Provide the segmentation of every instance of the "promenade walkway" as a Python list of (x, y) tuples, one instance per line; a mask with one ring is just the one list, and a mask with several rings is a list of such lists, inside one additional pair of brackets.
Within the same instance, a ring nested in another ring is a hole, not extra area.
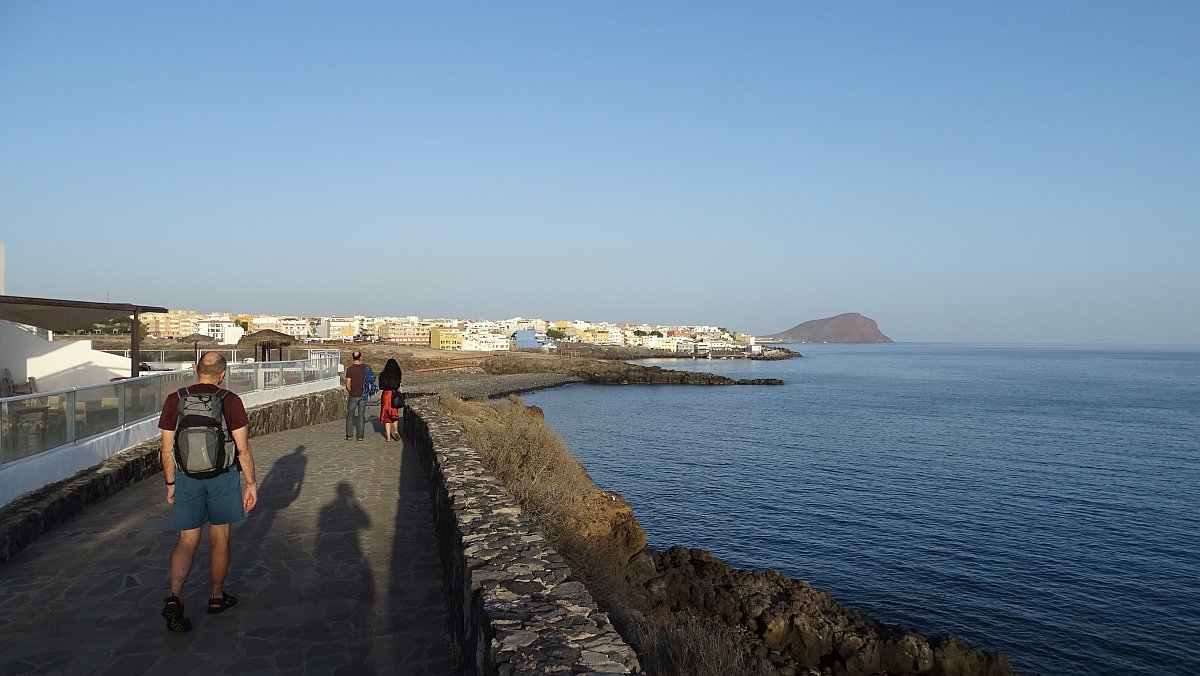
[(205, 615), (209, 591), (207, 535), (201, 547), (183, 599), (194, 630), (179, 635), (168, 632), (159, 614), (167, 589), (167, 562), (177, 540), (161, 480), (145, 480), (52, 531), (0, 568), (0, 674), (222, 674), (226, 673), (341, 674), (449, 674), (447, 623), (440, 562), (434, 542), (429, 484), (413, 448), (370, 434), (364, 442), (344, 441), (344, 422), (338, 421), (252, 439), (260, 486), (260, 503), (232, 535), (233, 564), (225, 587), (240, 603), (220, 615)]

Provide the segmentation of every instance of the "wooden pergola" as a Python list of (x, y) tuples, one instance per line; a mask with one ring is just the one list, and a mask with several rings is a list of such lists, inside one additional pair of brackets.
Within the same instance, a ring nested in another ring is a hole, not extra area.
[(236, 343), (239, 349), (254, 347), (259, 356), (259, 361), (269, 361), (271, 350), (278, 350), (279, 360), (283, 362), (283, 347), (289, 346), (297, 342), (293, 336), (269, 329), (265, 329), (245, 336)]
[(179, 339), (182, 342), (192, 342), (194, 351), (194, 362), (198, 364), (201, 356), (199, 348), (199, 343), (204, 343), (208, 344), (215, 343), (216, 339), (211, 336), (206, 334), (195, 333)]

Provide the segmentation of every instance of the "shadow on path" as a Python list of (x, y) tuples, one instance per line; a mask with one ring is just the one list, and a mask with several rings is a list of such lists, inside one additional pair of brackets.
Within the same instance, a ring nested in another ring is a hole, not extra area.
[[(389, 615), (395, 619), (391, 630), (413, 637), (409, 641), (392, 646), (393, 665), (413, 665), (415, 673), (450, 673), (449, 632), (449, 618), (446, 614), (442, 564), (436, 541), (429, 481), (417, 449), (405, 440), (401, 440), (400, 477), (392, 542), (388, 594)], [(445, 618), (439, 623), (431, 623), (422, 619), (439, 616)], [(430, 670), (415, 671), (416, 664)]]
[(259, 505), (233, 530), (229, 591), (241, 600), (237, 607), (215, 616), (203, 613), (207, 589), (207, 555), (198, 558), (184, 593), (195, 630), (182, 635), (167, 633), (160, 615), (168, 562), (179, 536), (168, 527), (170, 510), (161, 481), (139, 482), (54, 530), (17, 555), (0, 572), (0, 673), (130, 674), (187, 673), (302, 673), (449, 675), (448, 612), (441, 594), (442, 574), (433, 532), (430, 486), (413, 447), (402, 443), (344, 442), (344, 423), (336, 421), (264, 436), (253, 441), (260, 464)]
[(247, 515), (246, 520), (235, 528), (232, 541), (234, 550), (229, 583), (234, 588), (246, 587), (247, 575), (251, 572), (264, 573), (268, 571), (259, 564), (250, 570), (246, 565), (263, 561), (262, 549), (274, 533), (273, 526), (278, 516), (300, 497), (306, 474), (308, 463), (305, 444), (298, 444), (291, 453), (280, 456), (265, 475), (258, 469), (259, 486), (257, 506)]

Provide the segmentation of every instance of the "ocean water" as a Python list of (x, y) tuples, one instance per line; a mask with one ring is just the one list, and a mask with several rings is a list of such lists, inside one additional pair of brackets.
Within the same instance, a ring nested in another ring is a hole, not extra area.
[(601, 486), (627, 497), (656, 548), (680, 545), (709, 549), (737, 567), (774, 569), (810, 581), (845, 604), (929, 634), (950, 632), (981, 648), (1006, 651), (1015, 668), (1026, 674), (1200, 674), (1200, 347), (1136, 347), (894, 344), (794, 346), (805, 358), (781, 362), (658, 360), (664, 368), (705, 370), (738, 378), (779, 377), (788, 383), (781, 387), (571, 386), (529, 394)]

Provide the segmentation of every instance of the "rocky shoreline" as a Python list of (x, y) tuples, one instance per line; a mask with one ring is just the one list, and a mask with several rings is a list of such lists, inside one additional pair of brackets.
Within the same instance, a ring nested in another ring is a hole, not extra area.
[(606, 385), (643, 384), (724, 385), (781, 385), (784, 381), (777, 379), (748, 379), (736, 380), (710, 374), (667, 370), (656, 367), (642, 367), (643, 371), (633, 371), (625, 374), (609, 372), (596, 372), (587, 377), (574, 374), (554, 373), (468, 374), (456, 374), (436, 379), (403, 385), (406, 396), (422, 396), (446, 393), (452, 393), (463, 399), (493, 398), (552, 388), (573, 383), (586, 383)]
[(659, 366), (647, 366), (616, 360), (606, 360), (589, 358), (528, 356), (519, 354), (489, 358), (480, 367), (487, 373), (492, 375), (543, 372), (552, 372), (575, 377), (581, 382), (610, 385), (639, 384), (722, 385), (783, 385), (783, 381), (779, 379), (749, 379), (737, 380), (706, 372), (665, 369)]
[(547, 373), (520, 373), (516, 374), (481, 375), (477, 374), (454, 374), (434, 380), (403, 385), (406, 396), (421, 396), (448, 393), (452, 393), (462, 399), (492, 398), (552, 388), (572, 383), (586, 382), (582, 379), (569, 374)]
[(884, 624), (860, 612), (841, 605), (828, 594), (813, 588), (807, 580), (795, 580), (770, 569), (764, 572), (735, 569), (706, 550), (675, 547), (663, 553), (648, 548), (635, 555), (627, 569), (627, 578), (647, 593), (651, 622), (681, 611), (695, 613), (750, 633), (756, 640), (755, 656), (785, 676), (804, 673), (849, 676), (927, 674), (935, 676), (1010, 676), (1015, 675), (1004, 653), (979, 651), (950, 635), (928, 637), (905, 626)]

